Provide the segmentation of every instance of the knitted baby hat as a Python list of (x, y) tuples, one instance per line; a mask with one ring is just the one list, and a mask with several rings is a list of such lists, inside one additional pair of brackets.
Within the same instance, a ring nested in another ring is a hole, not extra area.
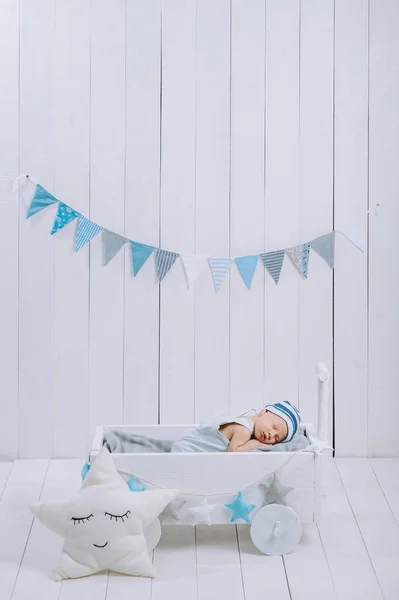
[(294, 436), (297, 432), (299, 427), (300, 421), (300, 415), (298, 409), (288, 401), (286, 400), (278, 403), (265, 405), (265, 409), (275, 414), (283, 419), (287, 423), (288, 431), (287, 437), (282, 441), (287, 442), (291, 441)]

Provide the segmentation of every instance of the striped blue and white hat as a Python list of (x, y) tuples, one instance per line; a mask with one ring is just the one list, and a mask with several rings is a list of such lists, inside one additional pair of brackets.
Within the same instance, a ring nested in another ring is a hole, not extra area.
[(288, 436), (282, 441), (287, 442), (291, 441), (294, 436), (297, 432), (299, 427), (300, 421), (300, 415), (298, 409), (288, 401), (286, 400), (278, 403), (265, 405), (265, 409), (275, 414), (283, 419), (287, 423), (288, 431)]

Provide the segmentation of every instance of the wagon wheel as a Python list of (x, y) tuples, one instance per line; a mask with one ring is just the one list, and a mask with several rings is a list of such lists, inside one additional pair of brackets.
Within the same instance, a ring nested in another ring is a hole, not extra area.
[(296, 546), (301, 538), (302, 530), (302, 524), (297, 514), (292, 508), (279, 504), (270, 504), (260, 509), (254, 517), (252, 521), (250, 532), (251, 538), (255, 546), (262, 552), (269, 555), (281, 555), (290, 553)]
[(158, 518), (145, 529), (144, 534), (146, 540), (148, 552), (150, 552), (155, 549), (159, 542), (161, 535), (161, 526)]

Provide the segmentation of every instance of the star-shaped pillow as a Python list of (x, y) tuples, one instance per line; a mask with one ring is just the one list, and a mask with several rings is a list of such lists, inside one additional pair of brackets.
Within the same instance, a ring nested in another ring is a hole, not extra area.
[(117, 471), (109, 451), (103, 447), (94, 461), (83, 483), (81, 490), (71, 498), (48, 502), (38, 502), (30, 506), (34, 515), (50, 529), (65, 538), (60, 564), (55, 573), (57, 579), (75, 578), (90, 575), (106, 568), (123, 574), (154, 577), (155, 572), (147, 550), (146, 542), (143, 532), (172, 500), (178, 496), (179, 490), (164, 490), (132, 492)]

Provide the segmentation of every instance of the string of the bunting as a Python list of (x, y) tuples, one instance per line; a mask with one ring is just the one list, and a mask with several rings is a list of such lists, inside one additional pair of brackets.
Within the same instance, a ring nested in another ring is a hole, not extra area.
[[(101, 232), (104, 255), (104, 264), (107, 265), (127, 242), (130, 246), (134, 278), (152, 254), (155, 255), (156, 270), (159, 282), (165, 278), (180, 256), (187, 279), (188, 287), (192, 286), (196, 279), (208, 264), (211, 271), (216, 292), (219, 292), (233, 262), (235, 263), (246, 287), (250, 290), (259, 259), (276, 284), (278, 284), (285, 256), (287, 256), (302, 277), (306, 279), (308, 275), (309, 255), (311, 250), (315, 251), (332, 270), (334, 266), (336, 233), (343, 233), (335, 230), (304, 243), (283, 249), (258, 254), (254, 254), (232, 258), (226, 257), (209, 257), (197, 255), (181, 254), (129, 239), (105, 228), (88, 219), (78, 211), (58, 199), (28, 175), (20, 175), (12, 184), (13, 190), (29, 181), (36, 187), (26, 218), (29, 218), (51, 205), (58, 204), (51, 236), (73, 222), (77, 223), (76, 229), (75, 252), (77, 252)], [(350, 241), (361, 250), (360, 246), (343, 234)]]

